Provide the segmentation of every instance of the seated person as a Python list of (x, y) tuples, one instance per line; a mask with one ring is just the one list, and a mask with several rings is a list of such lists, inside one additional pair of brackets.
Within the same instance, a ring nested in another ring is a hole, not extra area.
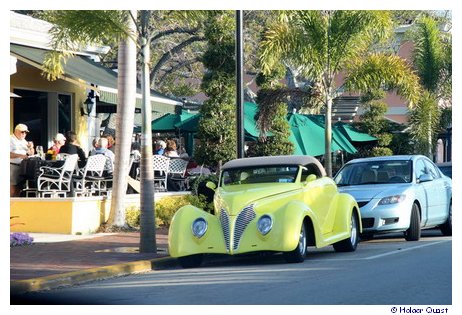
[(74, 154), (78, 154), (79, 158), (78, 165), (79, 163), (79, 167), (83, 167), (85, 165), (86, 161), (86, 156), (83, 150), (80, 146), (77, 140), (77, 136), (75, 132), (71, 131), (66, 132), (67, 139), (66, 143), (60, 148), (60, 153)]
[(108, 149), (108, 139), (103, 137), (98, 140), (98, 146), (94, 151), (93, 150), (91, 155), (103, 154), (107, 157), (106, 166), (105, 165), (105, 170), (108, 174), (112, 174), (114, 166), (114, 162), (115, 156), (113, 152)]
[(53, 142), (54, 144), (48, 149), (47, 153), (51, 154), (54, 156), (55, 156), (60, 153), (60, 151), (61, 147), (65, 144), (66, 138), (62, 133), (56, 133), (58, 134), (54, 137)]

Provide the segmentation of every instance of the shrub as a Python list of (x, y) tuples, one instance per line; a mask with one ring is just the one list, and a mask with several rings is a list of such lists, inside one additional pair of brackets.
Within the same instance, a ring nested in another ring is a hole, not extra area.
[[(184, 206), (189, 204), (209, 212), (213, 211), (213, 204), (207, 203), (205, 197), (201, 195), (200, 196), (190, 195), (183, 195), (185, 196), (165, 197), (155, 203), (156, 219), (155, 217), (157, 227), (162, 226), (169, 226), (174, 215), (178, 209)], [(133, 206), (126, 209), (126, 223), (132, 227), (139, 228), (140, 224), (140, 208)]]
[(127, 208), (125, 214), (126, 222), (129, 226), (134, 227), (139, 227), (140, 225), (140, 210), (138, 207), (134, 206)]

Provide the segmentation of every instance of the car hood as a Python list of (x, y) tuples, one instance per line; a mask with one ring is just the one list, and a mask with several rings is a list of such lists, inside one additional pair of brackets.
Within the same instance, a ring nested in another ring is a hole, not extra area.
[(370, 200), (374, 198), (379, 198), (403, 193), (406, 190), (412, 185), (408, 184), (402, 184), (384, 184), (362, 185), (340, 186), (338, 188), (339, 192), (351, 194), (357, 201), (366, 201)]
[(215, 198), (216, 198), (220, 207), (224, 207), (231, 216), (239, 214), (243, 208), (263, 198), (278, 195), (298, 189), (300, 185), (293, 183), (284, 183), (280, 184), (271, 184), (265, 185), (259, 184), (257, 185), (253, 184), (222, 187), (218, 188)]

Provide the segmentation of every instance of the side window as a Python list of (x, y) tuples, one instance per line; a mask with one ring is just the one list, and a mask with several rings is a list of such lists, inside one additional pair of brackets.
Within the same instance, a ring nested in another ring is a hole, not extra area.
[(427, 173), (426, 170), (424, 162), (421, 158), (420, 160), (418, 160), (416, 164), (415, 173), (416, 179), (419, 179), (419, 177)]
[(427, 169), (429, 174), (435, 179), (440, 178), (440, 175), (437, 169), (436, 170), (436, 166), (428, 161), (425, 161), (425, 165)]

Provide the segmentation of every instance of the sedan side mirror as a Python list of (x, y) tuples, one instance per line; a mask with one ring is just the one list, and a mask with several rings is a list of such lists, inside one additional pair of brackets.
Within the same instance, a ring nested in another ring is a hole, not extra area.
[(432, 181), (433, 179), (433, 177), (429, 174), (422, 174), (418, 179), (418, 181), (419, 183), (424, 182)]
[(209, 180), (206, 184), (206, 187), (210, 189), (215, 190), (217, 187), (215, 183), (210, 181)]

